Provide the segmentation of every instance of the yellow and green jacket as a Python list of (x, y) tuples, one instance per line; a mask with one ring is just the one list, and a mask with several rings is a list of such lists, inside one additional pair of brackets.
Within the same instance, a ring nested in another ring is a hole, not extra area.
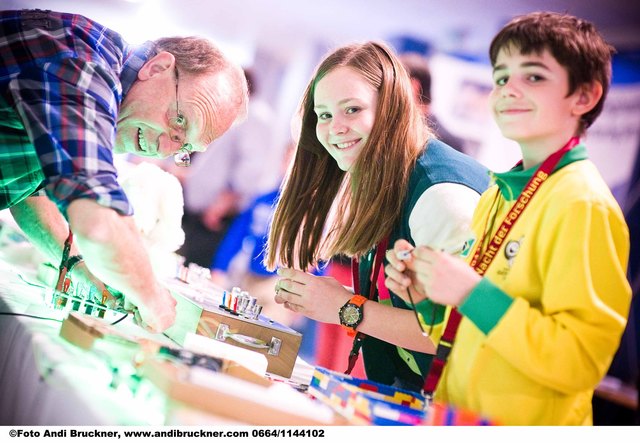
[[(458, 309), (463, 316), (450, 357), (436, 392), (436, 399), (458, 407), (469, 409), (505, 425), (592, 425), (591, 399), (595, 388), (608, 369), (625, 326), (631, 299), (631, 290), (626, 275), (629, 247), (629, 234), (622, 212), (596, 168), (587, 158), (585, 146), (579, 145), (564, 156), (554, 172), (540, 188), (512, 228), (482, 280)], [(519, 166), (505, 173), (494, 174), (496, 184), (484, 193), (474, 214), (473, 229), (476, 240), (488, 229), (490, 239), (537, 167), (524, 170)], [(470, 260), (477, 247), (474, 243), (468, 254)]]
[[(426, 190), (438, 184), (449, 183), (464, 185), (477, 193), (478, 197), (487, 189), (489, 182), (489, 171), (483, 166), (472, 158), (435, 139), (430, 139), (425, 150), (419, 157), (410, 177), (404, 204), (389, 238), (389, 248), (393, 245), (397, 239), (405, 239), (415, 244), (409, 224), (409, 218), (418, 200)], [(405, 349), (371, 336), (365, 336), (362, 348), (364, 366), (368, 379), (380, 383), (414, 391), (420, 391), (424, 383), (424, 378), (431, 365), (432, 355)], [(429, 322), (428, 331), (434, 323), (431, 339), (436, 343), (442, 330), (442, 321), (445, 314), (445, 307), (427, 302), (423, 302), (423, 306), (428, 306), (428, 312), (422, 319)], [(360, 288), (363, 294), (369, 294), (371, 273), (376, 250), (372, 250), (361, 259), (359, 265)], [(376, 300), (383, 304), (391, 305), (399, 309), (413, 309), (391, 291), (389, 299), (384, 300), (380, 299), (376, 286), (375, 293)], [(424, 220), (425, 225), (433, 220)], [(451, 223), (457, 222), (452, 218)], [(388, 264), (385, 257), (384, 264)]]

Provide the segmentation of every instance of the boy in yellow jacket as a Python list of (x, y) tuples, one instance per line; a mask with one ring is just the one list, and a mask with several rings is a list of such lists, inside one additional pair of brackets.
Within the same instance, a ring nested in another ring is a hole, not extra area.
[(513, 18), (493, 39), (490, 49), (494, 83), (491, 99), (492, 113), (504, 136), (519, 143), (523, 160), (508, 172), (494, 174), (495, 184), (483, 194), (474, 215), (465, 261), (434, 248), (418, 247), (409, 255), (400, 253), (412, 247), (400, 239), (387, 254), (387, 285), (394, 293), (412, 298), (423, 319), (429, 319), (428, 312), (421, 312), (423, 306), (431, 306), (433, 302), (457, 308), (449, 317), (462, 316), (448, 360), (444, 351), (441, 356), (446, 363), (435, 393), (436, 400), (474, 411), (500, 423), (511, 425), (592, 425), (591, 399), (595, 388), (608, 369), (625, 326), (632, 293), (626, 277), (629, 248), (628, 229), (621, 211), (595, 166), (587, 158), (587, 152), (580, 138), (601, 112), (610, 81), (612, 49), (590, 23), (569, 15), (541, 12)]

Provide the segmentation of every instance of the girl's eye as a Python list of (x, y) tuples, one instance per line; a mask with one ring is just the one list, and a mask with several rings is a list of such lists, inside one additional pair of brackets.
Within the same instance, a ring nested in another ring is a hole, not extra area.
[(319, 114), (318, 115), (318, 119), (321, 120), (327, 120), (327, 119), (331, 118), (331, 114), (326, 112), (324, 112)]
[(352, 114), (357, 112), (361, 109), (357, 107), (350, 107), (346, 109), (346, 113), (348, 114)]
[(528, 76), (528, 80), (532, 82), (538, 82), (543, 80), (545, 79), (541, 76), (536, 74), (532, 74)]

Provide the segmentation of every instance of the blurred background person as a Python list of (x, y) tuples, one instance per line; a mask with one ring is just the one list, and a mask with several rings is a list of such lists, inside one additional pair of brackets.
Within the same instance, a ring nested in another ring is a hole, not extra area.
[(446, 144), (461, 152), (465, 152), (465, 139), (456, 136), (450, 132), (440, 123), (435, 115), (431, 112), (432, 98), (431, 88), (432, 82), (431, 72), (426, 57), (420, 54), (413, 52), (408, 52), (398, 56), (407, 71), (411, 79), (411, 84), (415, 98), (429, 125), (437, 137)]
[[(250, 295), (257, 298), (259, 304), (263, 306), (262, 314), (279, 323), (292, 328), (303, 334), (299, 355), (308, 362), (314, 364), (316, 357), (316, 339), (317, 323), (306, 317), (282, 308), (274, 302), (274, 288), (278, 278), (276, 272), (267, 270), (263, 264), (265, 247), (270, 223), (279, 194), (280, 182), (269, 191), (256, 197), (231, 223), (212, 258), (211, 265), (211, 277), (213, 282), (226, 289), (236, 286), (248, 291)], [(280, 177), (283, 178), (295, 149), (295, 144), (291, 141), (287, 146), (281, 160)], [(314, 275), (324, 275), (323, 269), (316, 269)]]

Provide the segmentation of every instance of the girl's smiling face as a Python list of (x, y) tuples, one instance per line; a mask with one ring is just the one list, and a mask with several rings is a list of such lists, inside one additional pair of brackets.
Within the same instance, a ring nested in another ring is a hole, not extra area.
[(349, 172), (366, 144), (375, 122), (375, 115), (377, 107), (378, 92), (364, 77), (349, 67), (338, 67), (325, 75), (316, 85), (314, 93), (314, 110), (317, 116), (316, 135), (318, 139), (327, 151), (335, 160), (341, 170)]

